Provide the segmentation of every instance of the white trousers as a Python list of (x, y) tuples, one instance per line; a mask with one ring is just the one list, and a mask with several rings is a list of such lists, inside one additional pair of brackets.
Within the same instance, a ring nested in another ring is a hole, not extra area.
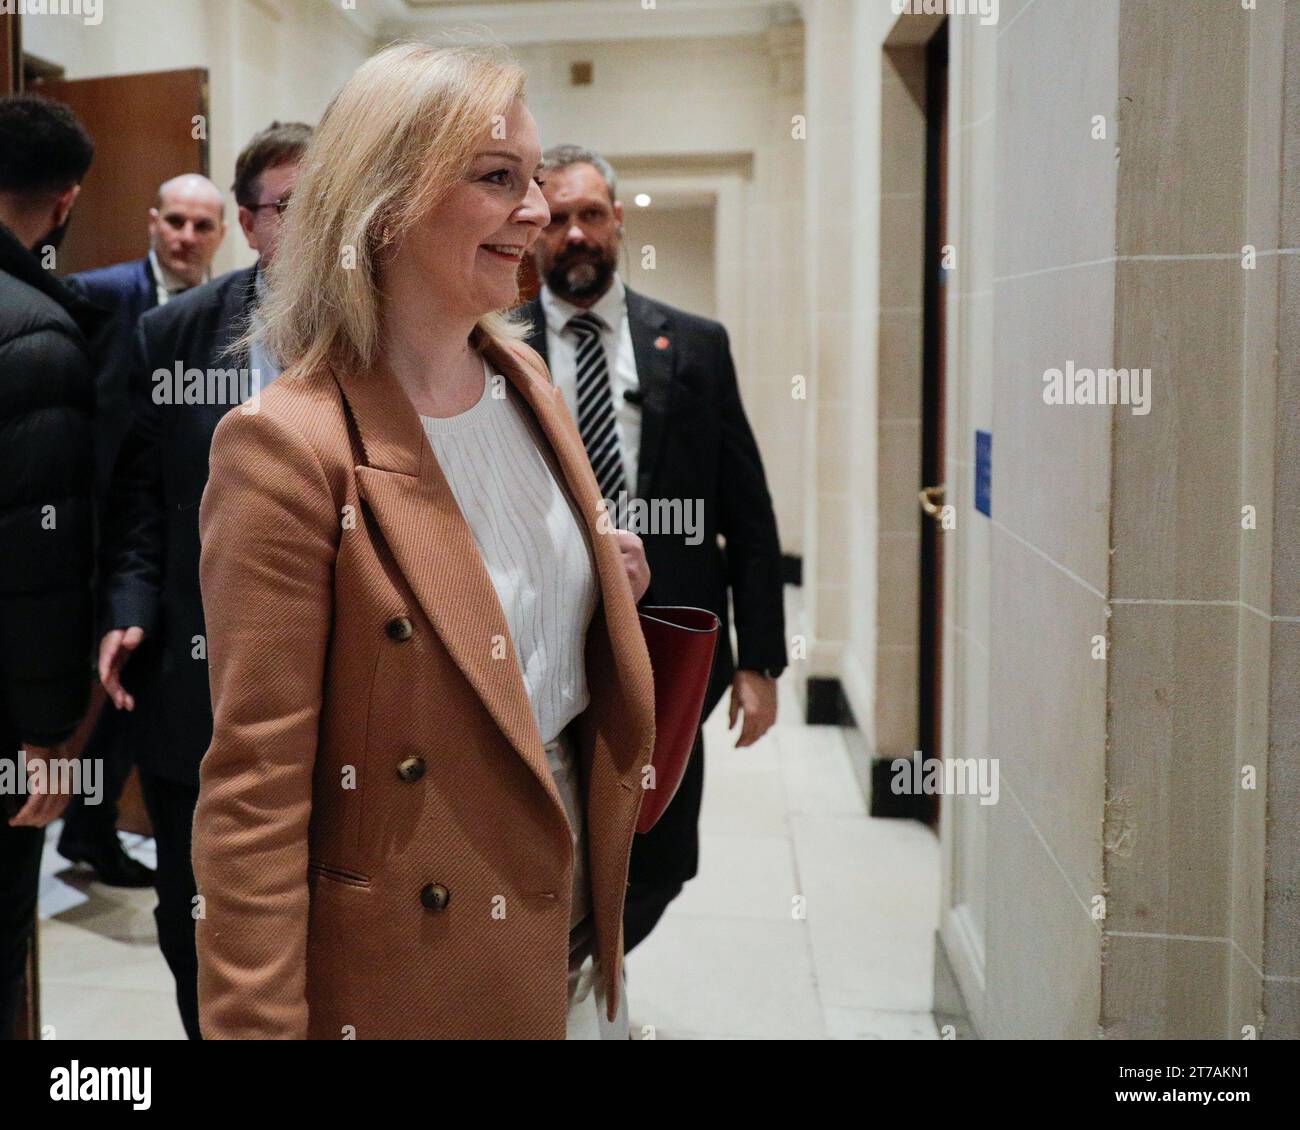
[(611, 1023), (606, 1016), (606, 982), (602, 974), (602, 966), (589, 954), (578, 969), (571, 969), (568, 981), (568, 1009), (566, 1031), (566, 1040), (629, 1040), (629, 1023), (625, 971), (619, 1005), (615, 1020)]
[(571, 831), (575, 859), (570, 924), (570, 943), (571, 965), (568, 980), (568, 1004), (566, 1039), (629, 1039), (629, 1026), (626, 997), (626, 977), (615, 1022), (606, 1018), (606, 985), (601, 968), (591, 953), (578, 962), (578, 953), (591, 948), (590, 896), (581, 776), (572, 734), (567, 728), (553, 741), (545, 745), (549, 767), (564, 804)]

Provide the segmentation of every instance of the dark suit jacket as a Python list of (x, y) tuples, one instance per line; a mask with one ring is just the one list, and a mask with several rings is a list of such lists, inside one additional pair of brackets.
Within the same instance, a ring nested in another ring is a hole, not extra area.
[(209, 446), (216, 426), (232, 404), (156, 404), (154, 373), (160, 369), (173, 371), (178, 359), (186, 369), (245, 369), (248, 358), (232, 351), (232, 342), (242, 333), (254, 299), (255, 267), (235, 271), (178, 296), (139, 319), (130, 367), (134, 413), (109, 490), (102, 558), (101, 630), (141, 626), (147, 641), (125, 666), (123, 681), (137, 701), (127, 723), (139, 763), (158, 775), (197, 787), (199, 763), (210, 742), (212, 729), (203, 611), (200, 592), (198, 508), (207, 481)]
[[(703, 539), (691, 546), (681, 534), (641, 534), (652, 576), (643, 604), (692, 605), (715, 611), (723, 625), (705, 708), (710, 713), (730, 682), (734, 669), (782, 669), (786, 664), (780, 543), (760, 455), (742, 405), (726, 329), (719, 323), (671, 307), (627, 289), (626, 297), (629, 325), (642, 395), (642, 428), (635, 495), (642, 499), (701, 499), (703, 503)], [(520, 309), (532, 320), (534, 330), (527, 343), (547, 359), (547, 329), (539, 297)], [(738, 654), (733, 654), (729, 631), (728, 592), (734, 609)], [(653, 345), (662, 336), (669, 340), (666, 350)]]
[(147, 258), (71, 275), (66, 282), (104, 312), (102, 324), (90, 343), (96, 367), (96, 411), (95, 434), (96, 499), (102, 505), (118, 451), (129, 427), (131, 414), (129, 366), (134, 332), (142, 314), (158, 306), (156, 282)]

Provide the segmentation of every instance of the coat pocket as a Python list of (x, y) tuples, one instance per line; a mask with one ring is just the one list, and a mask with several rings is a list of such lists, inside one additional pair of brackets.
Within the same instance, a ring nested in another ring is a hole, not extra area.
[(309, 862), (308, 867), (309, 875), (315, 875), (352, 886), (367, 888), (371, 887), (371, 878), (358, 872), (329, 866), (314, 862)]

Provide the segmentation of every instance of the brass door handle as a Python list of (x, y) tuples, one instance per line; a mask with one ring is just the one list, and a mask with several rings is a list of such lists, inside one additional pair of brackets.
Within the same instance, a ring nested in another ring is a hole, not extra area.
[(945, 494), (945, 484), (922, 488), (919, 493), (919, 499), (921, 507), (925, 514), (933, 518), (939, 517)]

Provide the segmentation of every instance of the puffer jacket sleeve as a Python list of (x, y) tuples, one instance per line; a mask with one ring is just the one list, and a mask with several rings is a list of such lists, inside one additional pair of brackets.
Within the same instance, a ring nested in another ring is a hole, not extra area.
[(71, 736), (87, 708), (92, 669), (93, 449), (92, 422), (94, 399), (93, 373), (84, 346), (69, 329), (50, 324), (32, 326), (0, 343), (0, 526), (0, 707), (19, 742), (50, 746)]
[(211, 448), (209, 481), (200, 506), (201, 584), (207, 632), (214, 733), (201, 767), (200, 794), (193, 827), (192, 860), (202, 907), (197, 926), (200, 1026), (205, 1038), (306, 1038), (308, 1026), (306, 985), (308, 831), (326, 655), (331, 626), (333, 573), (341, 521), (315, 450), (289, 426), (236, 408), (219, 423)]

